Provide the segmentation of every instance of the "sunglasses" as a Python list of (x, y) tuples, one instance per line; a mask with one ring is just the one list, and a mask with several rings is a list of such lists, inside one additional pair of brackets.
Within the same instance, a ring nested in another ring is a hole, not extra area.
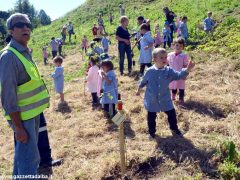
[(25, 26), (30, 29), (32, 29), (32, 25), (29, 23), (27, 23), (19, 22), (15, 24), (12, 26), (12, 30), (14, 27), (19, 28), (24, 28)]

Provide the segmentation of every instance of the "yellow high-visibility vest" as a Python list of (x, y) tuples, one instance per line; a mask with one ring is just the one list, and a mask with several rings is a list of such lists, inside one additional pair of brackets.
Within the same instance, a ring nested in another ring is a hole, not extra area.
[[(30, 77), (30, 81), (27, 82), (17, 87), (17, 104), (20, 108), (20, 112), (21, 120), (28, 120), (38, 115), (44, 111), (48, 106), (49, 108), (49, 94), (45, 84), (39, 73), (39, 72), (35, 64), (26, 59), (24, 56), (15, 49), (13, 47), (7, 46), (1, 52), (8, 50), (14, 53), (18, 58), (24, 66), (27, 73)], [(4, 111), (4, 116), (8, 119), (6, 120), (11, 120), (9, 115), (7, 115)]]

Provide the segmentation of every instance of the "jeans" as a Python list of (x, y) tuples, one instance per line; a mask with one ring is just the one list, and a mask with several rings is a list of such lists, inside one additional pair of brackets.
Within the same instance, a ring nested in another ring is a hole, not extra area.
[(144, 72), (145, 66), (150, 67), (153, 65), (150, 63), (141, 63), (140, 68), (140, 74), (144, 74)]
[(124, 44), (126, 43), (119, 43), (118, 46), (120, 60), (119, 62), (120, 72), (122, 76), (124, 69), (124, 63), (125, 53), (126, 51), (128, 62), (128, 71), (131, 72), (132, 70), (132, 63), (131, 46), (129, 45)]
[[(23, 121), (22, 122), (22, 123), (28, 135), (28, 140), (26, 144), (22, 143), (19, 141), (15, 141), (15, 151), (14, 162), (13, 175), (37, 175), (37, 171), (40, 161), (40, 157), (38, 147), (38, 139), (39, 129), (40, 119), (40, 115), (39, 115), (29, 120)], [(12, 122), (13, 121), (8, 121), (9, 124), (15, 132), (15, 128)]]
[[(157, 113), (155, 112), (148, 112), (147, 118), (148, 120), (148, 128), (149, 134), (154, 135), (156, 131), (156, 119)], [(170, 110), (165, 112), (166, 113), (168, 117), (168, 121), (170, 129), (173, 130), (178, 130), (176, 115), (176, 113), (175, 109)]]
[(62, 56), (62, 45), (61, 47), (59, 44), (58, 49), (59, 56)]
[(167, 44), (170, 49), (171, 45), (171, 40), (167, 40), (169, 41), (164, 41), (164, 46), (163, 46), (165, 49)]
[[(184, 100), (185, 90), (183, 89), (179, 89), (179, 100)], [(177, 89), (173, 89), (172, 91), (173, 92), (171, 93), (176, 95), (177, 93)]]
[(52, 58), (53, 58), (57, 56), (57, 51), (52, 51)]

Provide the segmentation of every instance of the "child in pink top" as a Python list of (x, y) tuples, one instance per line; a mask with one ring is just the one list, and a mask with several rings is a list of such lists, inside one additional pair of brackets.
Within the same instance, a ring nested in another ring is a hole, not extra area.
[(160, 33), (159, 25), (157, 24), (155, 28), (155, 40), (154, 38), (155, 42), (154, 46), (155, 48), (160, 47), (161, 43), (162, 45), (163, 40)]
[(97, 107), (99, 102), (98, 97), (100, 96), (100, 92), (102, 83), (102, 80), (100, 74), (99, 75), (100, 70), (98, 66), (97, 65), (97, 61), (93, 58), (95, 57), (91, 57), (90, 61), (91, 67), (89, 69), (88, 74), (86, 78), (87, 86), (89, 92), (91, 92), (92, 98), (92, 106), (93, 108)]
[(82, 41), (82, 51), (86, 51), (84, 52), (87, 53), (88, 43), (88, 41), (86, 35), (84, 35)]
[[(173, 68), (176, 71), (180, 71), (183, 69), (181, 68), (186, 68), (189, 62), (189, 58), (188, 55), (183, 52), (185, 42), (183, 38), (179, 37), (180, 38), (175, 39), (173, 43), (174, 50), (175, 51), (168, 54), (168, 60), (169, 66)], [(176, 98), (177, 91), (179, 90), (179, 104), (183, 104), (184, 102), (185, 84), (185, 79), (180, 80), (174, 81), (170, 83), (169, 87), (172, 91), (172, 100), (175, 100)]]
[(42, 48), (42, 52), (44, 63), (45, 66), (47, 64), (48, 54), (47, 50), (47, 46), (45, 46)]

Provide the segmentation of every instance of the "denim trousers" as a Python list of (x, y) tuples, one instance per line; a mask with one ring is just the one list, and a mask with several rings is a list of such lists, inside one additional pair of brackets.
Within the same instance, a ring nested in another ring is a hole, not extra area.
[(128, 71), (131, 72), (132, 70), (132, 63), (131, 46), (129, 45), (124, 44), (126, 43), (120, 43), (118, 44), (119, 56), (120, 60), (119, 61), (120, 73), (123, 74), (124, 69), (124, 65), (125, 53), (127, 54), (128, 64)]
[[(38, 139), (40, 119), (40, 115), (37, 116), (31, 119), (25, 121), (21, 121), (28, 135), (28, 140), (26, 144), (20, 142), (15, 140), (15, 151), (14, 160), (13, 175), (37, 175), (37, 171), (40, 161), (40, 157), (38, 147)], [(15, 129), (13, 125), (12, 121), (8, 121), (9, 124), (14, 131), (15, 133)]]

